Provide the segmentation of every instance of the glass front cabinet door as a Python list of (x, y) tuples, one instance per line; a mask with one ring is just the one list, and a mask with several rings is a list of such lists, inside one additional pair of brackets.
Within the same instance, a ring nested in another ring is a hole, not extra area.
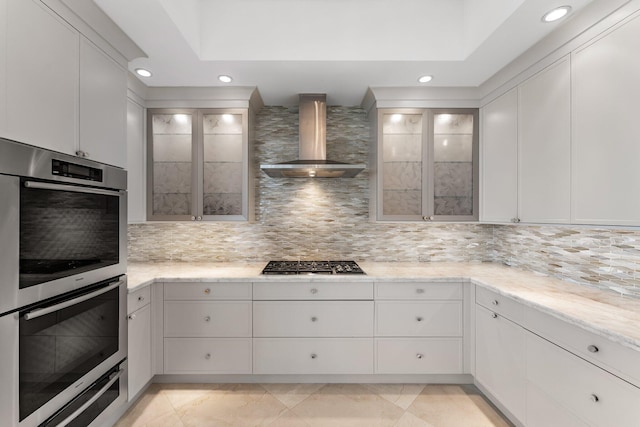
[(379, 109), (378, 114), (378, 131), (376, 144), (377, 162), (375, 219), (385, 221), (473, 221), (478, 219), (478, 109)]
[(248, 114), (246, 110), (210, 109), (149, 109), (148, 114), (148, 207), (148, 220), (233, 220), (242, 221), (249, 219), (249, 163)]

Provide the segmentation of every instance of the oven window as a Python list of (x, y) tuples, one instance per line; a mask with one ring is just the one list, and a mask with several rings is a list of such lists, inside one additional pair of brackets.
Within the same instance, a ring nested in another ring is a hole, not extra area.
[(115, 289), (74, 305), (27, 321), (21, 312), (19, 324), (19, 408), (20, 420), (25, 418), (118, 351), (119, 311), (119, 289)]
[(117, 264), (119, 260), (119, 196), (103, 195), (57, 190), (30, 188), (21, 185), (20, 198), (20, 214), (19, 285), (20, 289), (107, 266)]

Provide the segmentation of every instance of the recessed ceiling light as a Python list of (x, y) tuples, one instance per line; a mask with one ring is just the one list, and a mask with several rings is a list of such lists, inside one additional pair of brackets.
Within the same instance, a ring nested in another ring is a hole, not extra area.
[(152, 74), (149, 70), (142, 68), (136, 68), (135, 71), (139, 76), (146, 77), (151, 77), (152, 75)]
[(562, 6), (554, 9), (544, 14), (542, 18), (542, 22), (548, 23), (556, 21), (566, 16), (571, 10), (571, 6)]
[(221, 82), (225, 83), (229, 83), (233, 80), (231, 76), (225, 75), (219, 75), (218, 78)]
[(418, 82), (422, 83), (426, 83), (431, 81), (433, 78), (433, 76), (429, 75), (425, 75), (418, 78)]

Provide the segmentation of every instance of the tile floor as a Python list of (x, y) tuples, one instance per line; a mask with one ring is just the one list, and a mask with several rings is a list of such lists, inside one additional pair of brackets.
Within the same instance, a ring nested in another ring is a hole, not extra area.
[(341, 426), (447, 427), (492, 427), (512, 425), (490, 404), (474, 386), (397, 384), (153, 384), (137, 402), (120, 419), (115, 427), (262, 426), (278, 427), (299, 426)]

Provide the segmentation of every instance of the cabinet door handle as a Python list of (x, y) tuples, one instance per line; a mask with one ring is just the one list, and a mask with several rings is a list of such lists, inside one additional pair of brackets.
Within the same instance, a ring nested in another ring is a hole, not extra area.
[(423, 354), (419, 353), (417, 353), (416, 356), (417, 359), (421, 359), (425, 356)]
[(422, 288), (417, 288), (416, 291), (417, 294), (421, 294), (425, 293), (425, 290)]
[(495, 319), (496, 317), (497, 319), (498, 315), (497, 313), (493, 313), (492, 312), (491, 317)]
[(593, 345), (589, 345), (587, 348), (589, 352), (594, 353), (595, 353), (599, 352), (599, 348), (597, 346)]
[(196, 217), (195, 216), (191, 216), (191, 220), (194, 221), (196, 220)]
[(423, 321), (423, 317), (418, 316), (417, 318), (416, 316), (416, 321), (421, 322)]
[(426, 216), (423, 216), (423, 220), (426, 221), (432, 221), (434, 220), (434, 216), (432, 215), (428, 216), (424, 215)]
[(493, 300), (492, 303), (492, 305), (497, 306), (499, 305), (499, 301), (497, 300)]
[(591, 394), (590, 396), (590, 400), (595, 403), (599, 402), (600, 399), (599, 398), (596, 394)]
[(205, 322), (210, 322), (211, 318), (210, 316), (207, 316), (204, 318)]
[(202, 216), (197, 216), (196, 219), (197, 221), (201, 221), (202, 220)]
[(210, 288), (206, 288), (204, 291), (205, 294), (208, 295), (211, 293), (211, 289)]
[(319, 291), (315, 288), (311, 288), (310, 291), (311, 294), (317, 294), (318, 292)]
[(317, 354), (313, 353), (310, 355), (311, 359), (315, 359), (317, 358)]
[(316, 316), (312, 316), (311, 319), (312, 322), (316, 322), (318, 320)]
[(212, 357), (210, 353), (208, 353), (205, 355), (205, 359), (208, 360), (212, 358), (210, 357)]
[(127, 317), (131, 320), (134, 320), (136, 318), (136, 314), (131, 314)]
[(144, 296), (139, 296), (138, 299), (139, 302), (145, 301), (143, 300), (145, 299)]
[(520, 221), (520, 219), (516, 217), (515, 217), (511, 219), (511, 222), (514, 223), (519, 223)]

